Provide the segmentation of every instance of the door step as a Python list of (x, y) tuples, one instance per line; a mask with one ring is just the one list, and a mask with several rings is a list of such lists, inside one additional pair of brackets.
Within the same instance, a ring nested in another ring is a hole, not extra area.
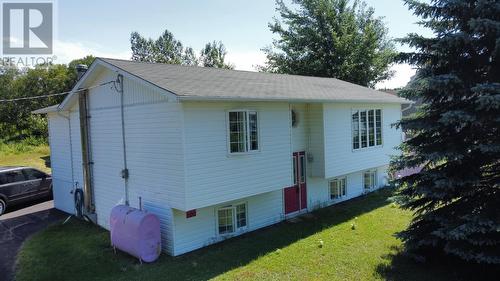
[(290, 223), (298, 223), (303, 221), (300, 216), (293, 216), (295, 217), (288, 218), (286, 221)]

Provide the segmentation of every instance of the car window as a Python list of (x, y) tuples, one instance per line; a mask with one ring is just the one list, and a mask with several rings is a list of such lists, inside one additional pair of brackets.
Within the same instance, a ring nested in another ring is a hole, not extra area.
[(6, 177), (4, 173), (0, 173), (0, 185), (8, 183), (7, 182), (7, 181)]
[(25, 169), (24, 172), (25, 175), (27, 180), (31, 180), (40, 179), (44, 177), (44, 173), (41, 172), (33, 169)]
[(4, 172), (5, 178), (5, 184), (17, 182), (24, 181), (25, 179), (24, 175), (23, 175), (22, 171), (18, 170), (14, 171)]

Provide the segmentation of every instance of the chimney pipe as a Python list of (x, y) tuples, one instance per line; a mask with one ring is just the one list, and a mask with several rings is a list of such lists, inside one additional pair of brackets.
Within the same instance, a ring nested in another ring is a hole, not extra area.
[(76, 68), (77, 74), (77, 81), (80, 80), (83, 75), (84, 75), (88, 68), (87, 65), (83, 64), (79, 64), (74, 68)]

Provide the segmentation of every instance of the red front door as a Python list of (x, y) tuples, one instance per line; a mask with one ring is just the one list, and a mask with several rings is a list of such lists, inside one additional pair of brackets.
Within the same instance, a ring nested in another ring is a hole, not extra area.
[(305, 152), (303, 151), (301, 152), (294, 152), (292, 156), (293, 162), (293, 179), (294, 181), (293, 186), (284, 189), (285, 213), (286, 214), (292, 213), (303, 209), (307, 208), (307, 197), (306, 174), (306, 165)]

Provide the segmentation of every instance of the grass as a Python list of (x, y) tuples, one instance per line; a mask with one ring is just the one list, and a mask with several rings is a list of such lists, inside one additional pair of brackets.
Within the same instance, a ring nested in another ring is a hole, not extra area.
[(50, 165), (50, 150), (47, 144), (31, 145), (23, 143), (7, 144), (0, 141), (0, 166), (10, 166), (14, 165), (29, 166), (41, 169), (41, 170), (49, 173), (51, 172)]
[[(387, 201), (392, 191), (385, 189), (366, 196), (317, 211), (295, 223), (285, 222), (178, 257), (162, 255), (156, 263), (140, 265), (137, 260), (122, 253), (114, 254), (110, 244), (108, 232), (98, 227), (73, 219), (64, 225), (55, 225), (36, 235), (25, 243), (18, 257), (16, 280), (205, 280), (209, 279), (220, 280), (410, 280), (465, 280), (470, 276), (455, 267), (441, 261), (437, 264), (419, 264), (400, 254), (401, 242), (394, 237), (394, 233), (405, 228), (412, 215)], [(351, 228), (355, 220), (356, 228)]]

